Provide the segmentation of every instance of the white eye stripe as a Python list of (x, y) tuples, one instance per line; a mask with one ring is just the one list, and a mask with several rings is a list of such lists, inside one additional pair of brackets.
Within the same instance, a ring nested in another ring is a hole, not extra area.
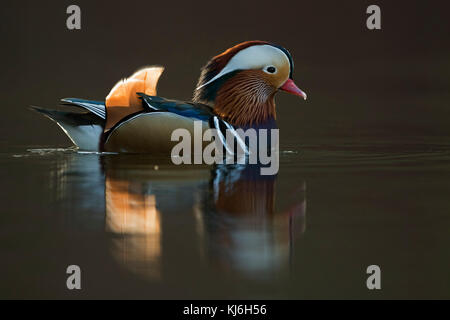
[(255, 45), (240, 51), (232, 57), (226, 66), (214, 77), (197, 88), (197, 90), (227, 74), (238, 70), (261, 69), (267, 66), (272, 66), (272, 64), (281, 63), (286, 63), (290, 65), (289, 59), (285, 53), (280, 49), (270, 45)]

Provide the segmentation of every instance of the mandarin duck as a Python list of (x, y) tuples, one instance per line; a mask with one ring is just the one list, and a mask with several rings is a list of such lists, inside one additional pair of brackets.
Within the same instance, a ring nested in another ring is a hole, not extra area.
[(262, 128), (271, 129), (276, 127), (276, 117), (274, 97), (277, 91), (282, 90), (306, 99), (306, 94), (296, 86), (293, 80), (294, 65), (290, 53), (283, 47), (264, 41), (247, 41), (232, 47), (211, 59), (202, 69), (192, 100), (188, 102), (168, 99), (157, 96), (156, 89), (159, 78), (164, 70), (162, 66), (152, 66), (138, 71), (128, 78), (120, 81), (114, 86), (104, 101), (95, 101), (72, 98), (62, 99), (60, 104), (82, 108), (84, 112), (79, 112), (52, 110), (35, 107), (30, 108), (43, 114), (58, 124), (71, 140), (80, 150), (110, 152), (150, 153), (160, 154), (170, 152), (176, 143), (171, 140), (171, 134), (175, 129), (186, 128), (192, 134), (194, 121), (201, 120), (203, 133), (208, 128), (216, 128), (221, 138), (225, 137), (221, 132), (228, 129), (235, 133), (235, 129)]

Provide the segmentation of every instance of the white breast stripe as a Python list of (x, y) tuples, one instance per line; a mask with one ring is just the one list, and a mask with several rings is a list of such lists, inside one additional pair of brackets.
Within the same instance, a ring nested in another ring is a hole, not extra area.
[(249, 153), (249, 152), (245, 143), (241, 138), (239, 135), (231, 125), (225, 121), (223, 121), (227, 127), (232, 133), (236, 138), (240, 146), (247, 156)]
[(218, 118), (215, 115), (213, 119), (214, 121), (214, 125), (217, 131), (218, 131), (218, 135), (222, 143), (226, 150), (230, 155), (234, 153), (228, 148), (228, 147), (225, 139), (220, 129), (219, 122)]

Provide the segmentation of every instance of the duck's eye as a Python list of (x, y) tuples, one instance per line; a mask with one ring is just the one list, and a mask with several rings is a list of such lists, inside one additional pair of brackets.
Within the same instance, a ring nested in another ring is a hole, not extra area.
[(276, 72), (276, 68), (274, 66), (270, 66), (268, 67), (264, 70), (268, 73), (271, 73), (272, 74)]

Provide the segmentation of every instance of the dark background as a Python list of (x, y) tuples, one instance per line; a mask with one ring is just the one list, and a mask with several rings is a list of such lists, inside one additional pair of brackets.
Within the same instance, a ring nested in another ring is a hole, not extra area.
[[(283, 136), (306, 140), (311, 137), (383, 135), (388, 136), (447, 136), (450, 132), (448, 80), (450, 75), (448, 11), (442, 2), (430, 1), (210, 1), (104, 1), (2, 1), (2, 49), (0, 141), (8, 144), (69, 145), (67, 138), (48, 120), (27, 110), (27, 105), (54, 107), (64, 96), (102, 100), (117, 81), (145, 65), (160, 64), (167, 68), (159, 83), (159, 95), (170, 98), (190, 99), (201, 67), (212, 56), (241, 41), (257, 39), (275, 42), (289, 49), (295, 61), (294, 79), (310, 98), (305, 103), (292, 96), (279, 94), (277, 99), (279, 124)], [(382, 15), (382, 30), (371, 31), (366, 28), (366, 9), (369, 4), (379, 4)], [(71, 31), (66, 28), (66, 9), (72, 3), (81, 7), (82, 30)]]

